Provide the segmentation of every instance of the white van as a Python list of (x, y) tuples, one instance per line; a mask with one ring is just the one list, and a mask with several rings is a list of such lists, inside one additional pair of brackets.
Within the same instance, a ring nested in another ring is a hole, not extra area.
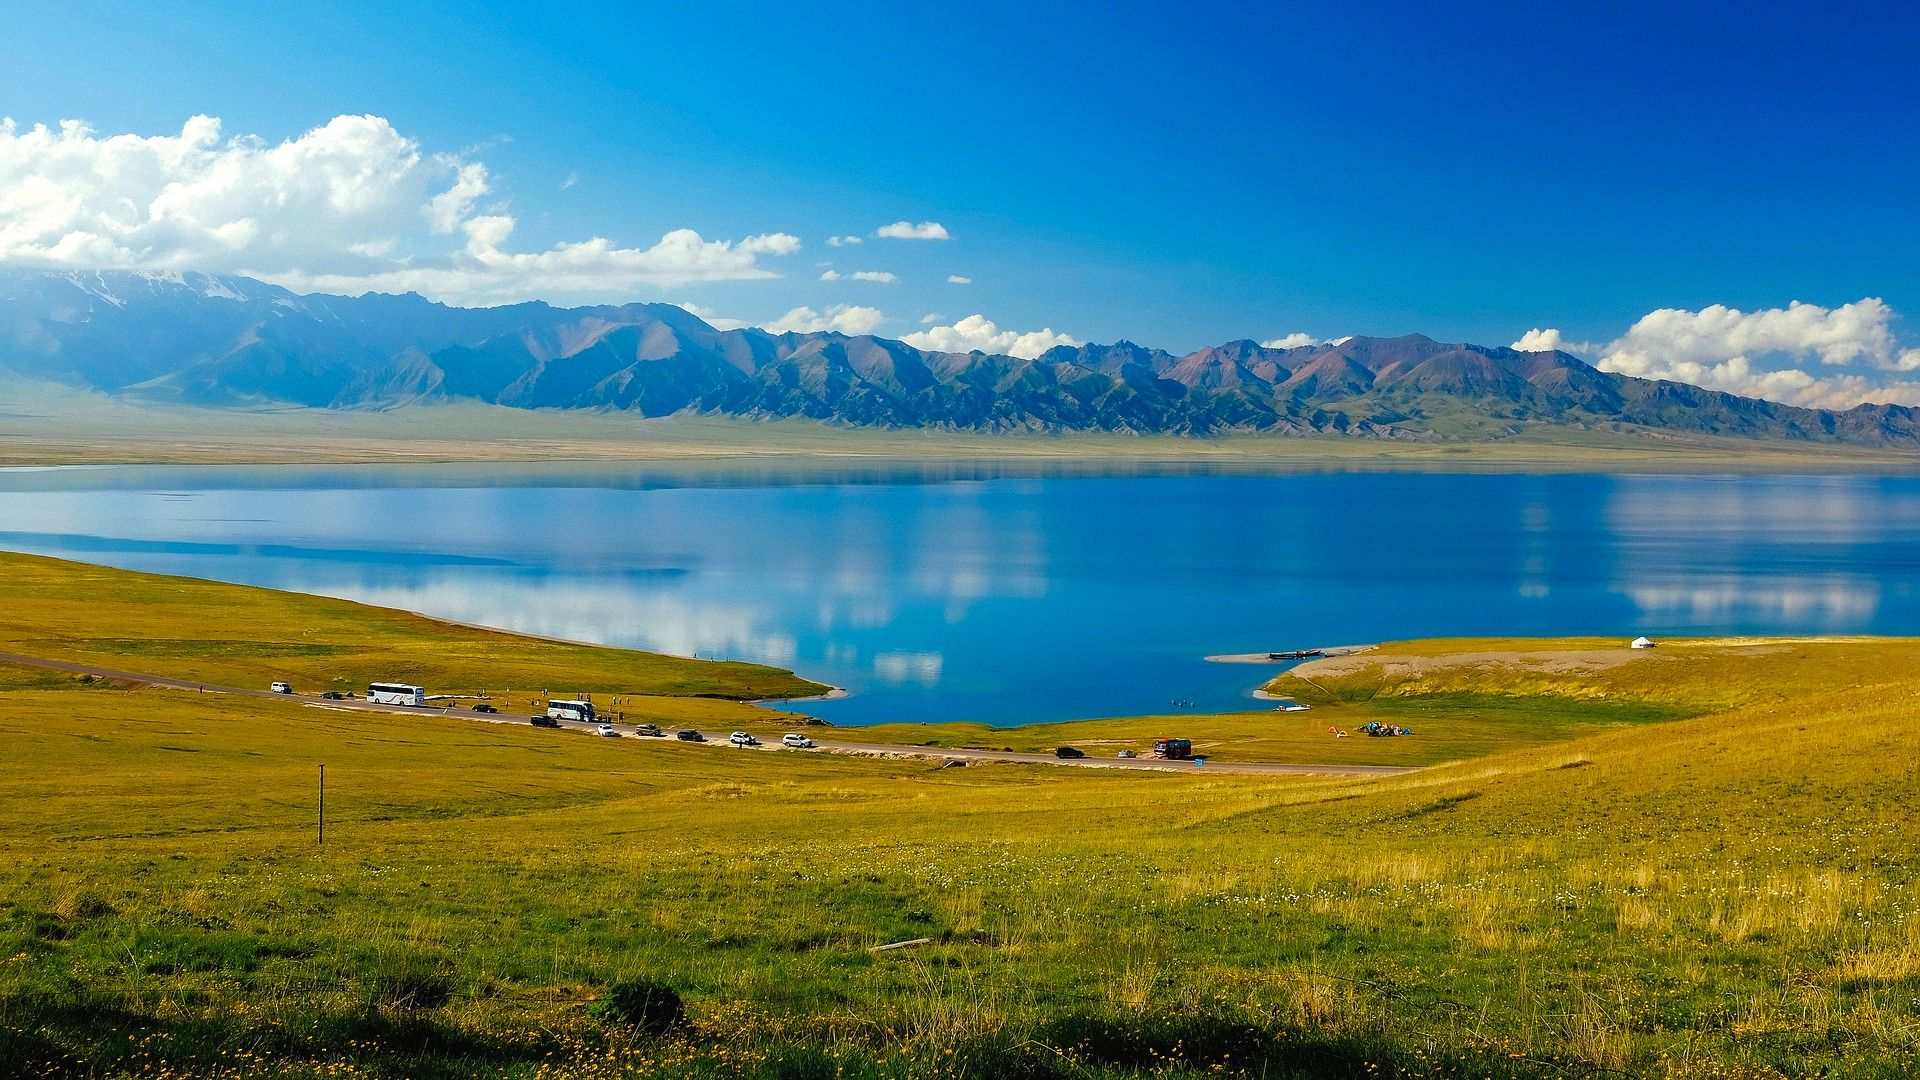
[(291, 695), (293, 691), (289, 683), (282, 681), (276, 681), (271, 683), (270, 690), (274, 693)]

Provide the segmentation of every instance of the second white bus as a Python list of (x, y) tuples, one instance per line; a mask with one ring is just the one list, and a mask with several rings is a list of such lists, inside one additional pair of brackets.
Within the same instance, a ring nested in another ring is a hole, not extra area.
[(556, 699), (548, 701), (546, 715), (558, 720), (568, 720), (580, 722), (592, 722), (597, 719), (593, 703), (583, 700), (566, 700)]

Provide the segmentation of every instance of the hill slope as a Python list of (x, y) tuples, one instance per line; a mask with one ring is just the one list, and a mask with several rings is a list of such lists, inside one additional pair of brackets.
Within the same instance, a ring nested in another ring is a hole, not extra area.
[(411, 402), (476, 401), (529, 409), (604, 409), (652, 417), (682, 414), (807, 418), (870, 426), (981, 431), (1090, 431), (1208, 435), (1227, 432), (1332, 433), (1385, 438), (1509, 435), (1534, 426), (1638, 430), (1906, 448), (1920, 447), (1920, 411), (1898, 405), (1815, 410), (1599, 371), (1572, 355), (1438, 342), (1418, 334), (1277, 350), (1238, 340), (1179, 356), (1127, 342), (1054, 348), (1035, 358), (923, 351), (896, 340), (868, 336), (716, 329), (683, 309), (665, 303), (558, 308), (537, 302), (482, 309), (451, 308), (414, 295), (306, 296), (250, 279), (225, 276), (0, 271), (0, 370), (143, 400), (218, 406), (289, 404), (326, 408), (376, 408)]

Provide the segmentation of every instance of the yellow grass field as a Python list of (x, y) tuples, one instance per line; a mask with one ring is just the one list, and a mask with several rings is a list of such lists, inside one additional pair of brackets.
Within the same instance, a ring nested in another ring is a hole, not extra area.
[[(1490, 733), (1485, 752), (1398, 777), (1350, 779), (1163, 774), (730, 750), (415, 716), (337, 713), (298, 703), (116, 685), (12, 666), (0, 675), (0, 1073), (136, 1076), (1588, 1076), (1910, 1076), (1920, 1065), (1920, 642), (1686, 643), (1588, 673), (1535, 671), (1505, 654), (1589, 652), (1593, 642), (1407, 643), (1374, 656), (1472, 657), (1395, 675), (1379, 662), (1328, 680), (1322, 714), (1383, 708), (1417, 730), (1470, 712), (1489, 733), (1537, 708), (1566, 737), (1517, 745)], [(164, 580), (9, 558), (2, 650), (60, 649), (142, 670), (182, 664), (243, 681), (286, 669), (307, 680), (452, 634), (435, 677), (533, 686), (550, 663), (606, 692), (676, 695), (702, 684), (661, 658), (488, 635), (362, 607), (242, 589), (218, 631), (186, 626)], [(651, 1036), (602, 1004), (638, 980), (671, 988), (685, 1001), (686, 1023)], [(724, 677), (741, 694), (782, 676), (743, 666)], [(35, 573), (68, 574), (70, 598), (43, 602)], [(91, 622), (62, 605), (112, 597), (118, 612)], [(327, 843), (316, 843), (316, 778), (327, 772)], [(311, 632), (332, 655), (281, 649)]]

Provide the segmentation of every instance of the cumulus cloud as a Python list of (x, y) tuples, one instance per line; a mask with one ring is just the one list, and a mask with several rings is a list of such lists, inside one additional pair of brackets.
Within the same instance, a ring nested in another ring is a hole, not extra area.
[(849, 275), (850, 279), (856, 281), (875, 283), (893, 283), (897, 281), (897, 277), (894, 273), (885, 271), (855, 271)]
[(1057, 345), (1076, 346), (1080, 340), (1048, 328), (1027, 332), (1004, 330), (981, 314), (973, 314), (950, 325), (938, 325), (907, 335), (903, 340), (917, 348), (933, 351), (950, 352), (978, 351), (1030, 359)]
[(829, 246), (835, 247), (863, 244), (863, 239), (860, 235), (847, 234), (841, 235), (829, 236), (826, 241)]
[(716, 329), (722, 330), (740, 329), (750, 324), (744, 320), (719, 315), (714, 309), (691, 302), (682, 301), (676, 305), (698, 317)]
[(1870, 297), (1831, 309), (1794, 300), (1786, 307), (1745, 312), (1723, 305), (1711, 305), (1696, 311), (1663, 308), (1645, 315), (1608, 349), (1609, 357), (1622, 357), (1624, 363), (1657, 354), (1674, 361), (1710, 362), (1741, 356), (1774, 353), (1818, 359), (1823, 365), (1840, 366), (1862, 359), (1883, 367), (1894, 367), (1894, 341), (1890, 324), (1893, 312), (1882, 299)]
[(870, 334), (886, 321), (881, 310), (871, 307), (848, 305), (834, 305), (823, 312), (807, 306), (793, 308), (779, 319), (762, 325), (764, 329), (774, 333), (797, 332), (837, 332), (854, 336)]
[(1313, 335), (1303, 332), (1295, 332), (1276, 338), (1261, 342), (1262, 347), (1273, 349), (1289, 349), (1318, 344), (1319, 340)]
[(749, 253), (782, 256), (794, 254), (801, 249), (801, 242), (799, 238), (790, 234), (776, 232), (745, 237), (737, 244), (738, 250)]
[(929, 326), (938, 323), (945, 317), (937, 312), (929, 312), (922, 316), (919, 321), (922, 326)]
[(485, 164), (459, 155), (429, 153), (379, 115), (342, 116), (278, 144), (249, 134), (227, 138), (215, 117), (194, 116), (175, 135), (100, 134), (79, 120), (24, 128), (0, 119), (0, 262), (59, 269), (205, 270), (248, 274), (295, 288), (349, 292), (414, 290), (448, 301), (488, 303), (533, 298), (626, 297), (637, 287), (773, 277), (758, 257), (792, 253), (800, 242), (785, 233), (765, 233), (734, 244), (680, 228), (648, 247), (622, 246), (602, 236), (526, 252), (508, 246), (517, 222), (506, 205), (485, 205), (493, 181)]
[(841, 280), (842, 275), (836, 271), (830, 268), (823, 271), (819, 276), (818, 280), (827, 282), (831, 282)]
[(1865, 401), (1920, 403), (1920, 383), (1890, 379), (1884, 373), (1920, 370), (1920, 349), (1898, 347), (1892, 331), (1893, 310), (1880, 298), (1869, 297), (1833, 308), (1795, 301), (1787, 306), (1746, 312), (1719, 304), (1697, 310), (1661, 309), (1642, 317), (1620, 338), (1606, 347), (1598, 365), (1604, 370), (1646, 378), (1677, 380), (1713, 389), (1811, 407), (1847, 408)]
[(973, 279), (968, 276), (956, 274), (950, 274), (946, 279), (947, 283), (957, 285), (969, 285), (973, 283)]
[(875, 232), (876, 237), (915, 240), (950, 240), (950, 234), (943, 224), (933, 221), (914, 223), (904, 219), (878, 228)]
[(1522, 352), (1544, 352), (1561, 351), (1578, 354), (1589, 355), (1602, 351), (1602, 346), (1596, 342), (1567, 340), (1558, 328), (1535, 328), (1529, 330), (1507, 347)]
[(1517, 340), (1511, 343), (1509, 347), (1519, 352), (1552, 352), (1562, 348), (1562, 333), (1556, 328), (1531, 328)]

